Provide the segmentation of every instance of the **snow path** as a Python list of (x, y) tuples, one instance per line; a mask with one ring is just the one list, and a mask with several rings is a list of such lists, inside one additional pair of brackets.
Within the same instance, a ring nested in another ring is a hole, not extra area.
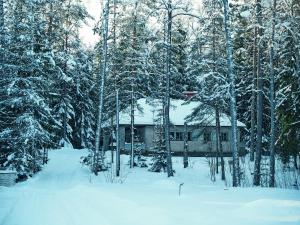
[[(144, 169), (137, 168), (131, 171), (124, 164), (122, 168), (123, 174), (114, 184), (106, 181), (111, 177), (109, 172), (103, 173), (96, 177), (89, 174), (88, 170), (79, 164), (80, 157), (87, 153), (83, 151), (64, 149), (50, 152), (50, 161), (40, 173), (30, 180), (10, 188), (0, 187), (0, 225), (199, 225), (223, 225), (290, 224), (300, 225), (300, 191), (290, 190), (254, 188), (236, 188), (224, 189), (224, 184), (210, 182), (207, 165), (204, 159), (195, 159), (191, 161), (192, 168), (186, 169), (181, 169), (181, 159), (174, 157), (174, 164), (177, 172), (175, 178), (167, 179), (164, 174), (151, 173)], [(178, 197), (178, 185), (183, 182), (182, 196)], [(127, 162), (127, 159), (123, 158), (123, 162)]]

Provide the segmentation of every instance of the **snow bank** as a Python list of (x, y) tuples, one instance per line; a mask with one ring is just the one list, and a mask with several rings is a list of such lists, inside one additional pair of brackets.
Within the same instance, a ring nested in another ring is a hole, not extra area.
[[(209, 169), (205, 158), (196, 158), (190, 159), (190, 168), (182, 169), (182, 158), (174, 158), (175, 177), (166, 179), (166, 174), (152, 173), (140, 168), (129, 169), (127, 156), (122, 156), (122, 173), (119, 182), (106, 182), (112, 171), (101, 173), (98, 177), (90, 175), (89, 171), (80, 165), (80, 157), (88, 152), (81, 150), (63, 149), (49, 152), (50, 160), (44, 170), (28, 181), (18, 184), (11, 188), (0, 187), (0, 225), (7, 225), (138, 225), (213, 225), (223, 225), (286, 224), (300, 224), (300, 192), (295, 190), (256, 188), (226, 188), (222, 181), (210, 182)], [(181, 196), (178, 195), (178, 188), (181, 183), (184, 183)]]

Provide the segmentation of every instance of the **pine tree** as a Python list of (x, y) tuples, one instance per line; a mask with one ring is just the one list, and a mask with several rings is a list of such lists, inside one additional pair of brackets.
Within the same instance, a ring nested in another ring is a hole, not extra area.
[(2, 96), (0, 104), (1, 110), (5, 119), (5, 126), (1, 129), (0, 136), (4, 148), (8, 150), (10, 154), (4, 164), (5, 167), (16, 169), (20, 175), (28, 176), (40, 170), (42, 162), (42, 148), (47, 147), (51, 144), (51, 139), (52, 135), (48, 132), (53, 120), (44, 90), (47, 90), (47, 82), (46, 77), (39, 75), (43, 68), (42, 52), (40, 51), (38, 39), (36, 35), (39, 26), (38, 13), (38, 5), (33, 2), (19, 1), (13, 4), (12, 15), (11, 39), (8, 51), (10, 56), (6, 58), (6, 65), (9, 65), (11, 72), (1, 81), (4, 88), (1, 94)]

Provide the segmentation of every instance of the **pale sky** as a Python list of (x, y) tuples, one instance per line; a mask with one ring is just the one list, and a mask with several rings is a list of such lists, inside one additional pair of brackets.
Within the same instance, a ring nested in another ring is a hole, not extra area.
[(80, 36), (84, 43), (89, 46), (89, 45), (93, 45), (99, 40), (99, 36), (93, 34), (93, 30), (92, 30), (97, 20), (99, 20), (100, 16), (102, 12), (101, 7), (102, 3), (102, 0), (83, 0), (90, 15), (94, 17), (96, 19), (94, 20), (89, 20), (88, 23), (89, 23), (88, 26), (86, 26), (84, 25), (80, 30)]
[[(88, 26), (84, 25), (83, 26), (80, 30), (80, 37), (87, 46), (92, 46), (99, 40), (99, 36), (93, 34), (93, 30), (92, 30), (96, 22), (97, 21), (98, 21), (102, 12), (101, 8), (102, 4), (102, 0), (82, 0), (91, 16), (92, 16), (96, 19), (94, 20), (89, 20), (88, 22)], [(200, 5), (201, 4), (201, 0), (192, 0), (196, 6), (196, 7)]]

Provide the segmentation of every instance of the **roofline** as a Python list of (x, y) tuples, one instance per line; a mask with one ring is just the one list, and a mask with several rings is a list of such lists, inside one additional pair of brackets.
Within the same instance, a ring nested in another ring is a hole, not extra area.
[[(136, 123), (133, 125), (144, 125), (151, 126), (155, 126), (156, 124), (140, 123), (136, 124)], [(118, 125), (126, 125), (130, 126), (132, 124), (128, 123), (121, 123)], [(216, 126), (210, 125), (200, 125), (203, 127), (214, 127)], [(184, 126), (184, 124), (171, 124), (169, 125), (180, 126)], [(186, 124), (189, 126), (197, 126), (199, 125), (191, 124)], [(247, 127), (244, 125), (237, 125), (237, 127)], [(221, 127), (232, 127), (230, 126), (222, 126), (221, 124)]]

